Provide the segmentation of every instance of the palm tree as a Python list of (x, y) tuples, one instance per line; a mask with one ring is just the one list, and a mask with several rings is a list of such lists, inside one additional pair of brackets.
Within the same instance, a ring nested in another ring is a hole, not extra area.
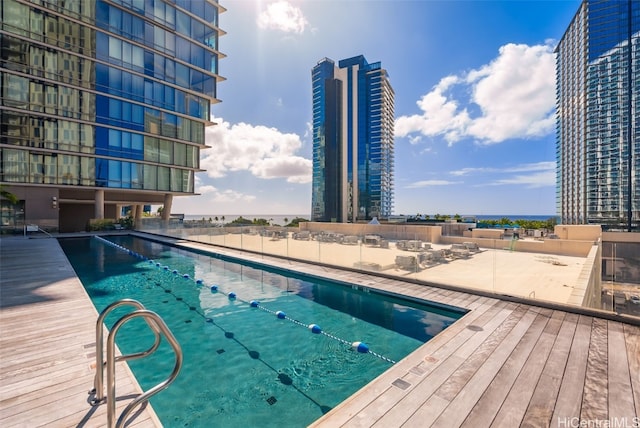
[(17, 204), (19, 200), (18, 200), (17, 196), (10, 192), (5, 189), (4, 190), (4, 186), (0, 185), (0, 198), (8, 200), (13, 205)]
[(500, 220), (500, 223), (503, 225), (511, 225), (511, 219), (510, 219), (506, 217), (502, 217)]

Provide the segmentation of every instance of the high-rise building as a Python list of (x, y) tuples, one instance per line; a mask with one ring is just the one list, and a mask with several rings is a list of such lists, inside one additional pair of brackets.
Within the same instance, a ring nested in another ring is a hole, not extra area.
[(313, 169), (312, 192), (312, 221), (352, 222), (387, 217), (393, 212), (394, 138), (394, 94), (388, 75), (379, 62), (369, 64), (362, 55), (339, 61), (338, 65), (328, 58), (321, 59), (312, 70), (313, 112)]
[(557, 47), (556, 81), (557, 85), (557, 210), (563, 224), (601, 224), (616, 228), (638, 228), (640, 222), (640, 2), (629, 0), (584, 0)]
[(0, 184), (21, 199), (17, 206), (3, 199), (0, 213), (3, 226), (14, 227), (26, 222), (61, 231), (84, 230), (90, 219), (117, 218), (123, 207), (131, 206), (137, 218), (145, 205), (162, 204), (165, 220), (170, 213), (173, 196), (194, 195), (194, 174), (199, 170), (199, 151), (204, 148), (205, 126), (210, 125), (210, 105), (217, 103), (218, 61), (223, 56), (218, 49), (218, 37), (224, 33), (218, 26), (218, 16), (224, 10), (216, 0), (83, 0), (52, 1), (1, 0), (0, 11), (0, 97)]

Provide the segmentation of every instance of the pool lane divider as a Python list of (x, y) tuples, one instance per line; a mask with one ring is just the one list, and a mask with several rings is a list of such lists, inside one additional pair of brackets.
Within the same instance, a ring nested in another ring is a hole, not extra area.
[[(257, 300), (246, 301), (237, 297), (236, 293), (232, 292), (226, 293), (229, 300), (237, 300), (247, 304), (253, 308), (257, 308), (276, 316), (279, 319), (286, 320), (304, 328), (308, 329), (311, 333), (323, 335), (348, 346), (359, 353), (368, 353), (382, 360), (392, 364), (397, 362), (373, 351), (372, 351), (366, 343), (358, 341), (354, 342), (350, 342), (326, 332), (317, 324), (306, 324), (288, 316), (282, 311), (274, 311), (263, 306)], [(95, 238), (107, 245), (111, 246), (132, 256), (143, 260), (174, 275), (180, 275), (185, 279), (194, 281), (196, 285), (200, 286), (204, 285), (203, 279), (192, 279), (189, 274), (180, 274), (178, 270), (172, 269), (168, 266), (154, 261), (141, 254), (94, 234)], [(212, 294), (221, 291), (218, 285), (213, 285), (209, 287)]]

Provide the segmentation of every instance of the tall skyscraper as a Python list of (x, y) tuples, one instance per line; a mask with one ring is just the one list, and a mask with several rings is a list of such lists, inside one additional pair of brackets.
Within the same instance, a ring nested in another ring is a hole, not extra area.
[(617, 228), (638, 228), (640, 222), (640, 2), (629, 0), (584, 0), (556, 49), (557, 59), (556, 75), (557, 93), (557, 210), (564, 224), (602, 224)]
[(1, 214), (2, 225), (17, 226), (20, 222), (33, 223), (62, 231), (84, 230), (89, 219), (116, 218), (123, 206), (131, 206), (138, 217), (144, 205), (163, 203), (165, 219), (170, 214), (173, 195), (194, 195), (194, 174), (199, 170), (199, 151), (204, 147), (204, 127), (210, 124), (210, 104), (217, 103), (218, 61), (223, 56), (218, 49), (218, 37), (224, 33), (218, 26), (218, 15), (225, 10), (214, 0), (87, 0), (46, 1), (1, 0), (0, 59), (1, 104), (0, 109), (0, 183), (21, 200), (17, 207), (3, 199)]
[(324, 57), (312, 70), (313, 114), (313, 169), (312, 192), (312, 220), (342, 222), (368, 220), (374, 217), (385, 218), (393, 213), (394, 139), (394, 94), (388, 75), (379, 62), (369, 64), (362, 55), (339, 61), (338, 66), (330, 59)]

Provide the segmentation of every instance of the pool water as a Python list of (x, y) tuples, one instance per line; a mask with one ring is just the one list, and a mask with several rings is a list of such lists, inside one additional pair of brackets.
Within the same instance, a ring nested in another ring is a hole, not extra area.
[[(183, 367), (173, 384), (150, 400), (165, 427), (304, 427), (316, 420), (464, 314), (454, 308), (421, 305), (324, 281), (282, 275), (214, 256), (191, 252), (130, 236), (111, 236), (106, 239), (151, 259), (154, 263), (135, 257), (96, 238), (62, 239), (60, 243), (98, 311), (123, 298), (136, 299), (163, 318), (181, 345), (184, 356)], [(146, 390), (165, 380), (173, 368), (175, 360), (171, 348), (165, 342), (153, 356), (128, 362), (142, 388)], [(119, 330), (117, 343), (123, 354), (146, 350), (153, 342), (153, 336), (142, 319), (134, 319)], [(108, 328), (132, 308), (117, 308), (105, 321)], [(371, 353), (359, 353), (349, 345), (358, 341), (366, 343)], [(324, 334), (313, 334), (307, 326), (312, 323), (320, 326)], [(277, 318), (276, 311), (285, 312), (286, 319)], [(260, 302), (257, 308), (248, 304), (252, 300)], [(228, 292), (235, 292), (237, 299), (229, 299)], [(210, 290), (211, 285), (218, 285), (217, 293)], [(196, 284), (195, 278), (203, 280), (203, 285)]]

